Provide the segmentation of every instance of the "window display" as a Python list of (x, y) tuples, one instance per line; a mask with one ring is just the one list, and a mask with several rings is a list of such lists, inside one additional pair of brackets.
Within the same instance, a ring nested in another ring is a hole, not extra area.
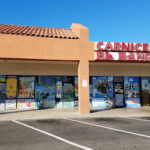
[(126, 107), (140, 107), (140, 98), (139, 83), (139, 77), (124, 77), (124, 89), (125, 93), (124, 91), (125, 101)]
[(16, 97), (17, 93), (17, 77), (15, 76), (9, 76), (7, 77), (6, 90), (6, 98), (9, 99), (16, 99), (17, 95)]
[(142, 105), (145, 106), (149, 106), (150, 104), (150, 95), (149, 90), (150, 92), (149, 88), (150, 90), (150, 78), (146, 77), (142, 77), (141, 81), (142, 91)]
[(107, 94), (107, 84), (106, 77), (102, 77), (98, 76), (96, 77), (92, 77), (92, 89), (93, 91), (92, 104), (93, 107), (107, 107), (107, 99), (108, 101)]
[(55, 88), (55, 78), (51, 76), (40, 76), (39, 78), (39, 82), (36, 86), (36, 99), (40, 100), (39, 101), (39, 107), (42, 108), (48, 108), (55, 107), (55, 93), (56, 95)]
[(113, 80), (114, 84), (113, 82), (114, 86), (114, 90), (115, 102), (115, 107), (123, 107), (124, 105), (124, 77), (121, 77), (118, 76), (114, 77), (114, 82)]
[(62, 99), (63, 103), (63, 107), (66, 108), (74, 107), (74, 77), (68, 76), (63, 76), (63, 95)]
[(18, 98), (35, 98), (35, 77), (19, 77), (19, 85), (18, 94)]

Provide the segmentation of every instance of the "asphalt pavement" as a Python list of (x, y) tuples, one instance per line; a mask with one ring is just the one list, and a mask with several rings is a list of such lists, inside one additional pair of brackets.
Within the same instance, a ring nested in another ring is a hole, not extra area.
[(140, 149), (146, 150), (150, 150), (150, 133), (149, 129), (150, 123), (150, 117), (143, 117), (139, 116), (133, 117), (134, 116), (130, 117), (84, 117), (77, 117), (73, 118), (69, 117), (65, 117), (46, 119), (19, 120), (1, 121), (0, 124), (0, 150), (25, 150), (29, 149), (34, 150), (74, 150), (78, 149), (93, 150), (91, 149), (98, 150), (142, 150)]

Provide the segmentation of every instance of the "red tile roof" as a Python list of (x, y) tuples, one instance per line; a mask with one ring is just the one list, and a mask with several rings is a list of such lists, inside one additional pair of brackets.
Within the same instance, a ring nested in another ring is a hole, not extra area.
[(12, 34), (19, 35), (36, 36), (42, 37), (59, 38), (73, 39), (77, 39), (80, 37), (78, 37), (73, 33), (71, 29), (57, 28), (40, 27), (30, 26), (13, 25), (6, 25), (0, 24), (0, 34)]

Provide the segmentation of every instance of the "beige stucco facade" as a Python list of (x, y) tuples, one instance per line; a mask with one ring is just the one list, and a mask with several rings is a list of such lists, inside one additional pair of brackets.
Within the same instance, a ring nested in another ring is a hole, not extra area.
[[(90, 113), (89, 100), (89, 61), (94, 61), (94, 43), (89, 41), (89, 29), (79, 24), (72, 24), (71, 28), (74, 33), (80, 38), (78, 39), (72, 39), (54, 38), (38, 37), (18, 35), (6, 34), (0, 34), (0, 74), (11, 75), (71, 75), (79, 77), (79, 113)], [(82, 86), (82, 81), (87, 80), (87, 86), (85, 87)]]
[[(150, 67), (149, 63), (125, 63), (103, 62), (101, 61), (97, 63), (94, 59), (94, 42), (89, 42), (89, 29), (79, 24), (72, 24), (71, 28), (74, 33), (80, 38), (76, 39), (52, 38), (43, 37), (39, 37), (19, 35), (5, 34), (0, 34), (0, 74), (3, 75), (57, 75), (78, 76), (79, 100), (79, 112), (83, 114), (86, 113), (90, 113), (89, 94), (89, 76), (150, 76)], [(83, 87), (83, 81), (86, 81), (87, 85)]]

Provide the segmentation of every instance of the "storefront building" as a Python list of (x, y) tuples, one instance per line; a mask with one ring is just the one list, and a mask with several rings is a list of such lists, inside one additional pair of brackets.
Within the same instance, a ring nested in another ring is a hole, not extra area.
[(119, 107), (133, 107), (150, 106), (150, 71), (149, 67), (150, 55), (149, 50), (150, 52), (149, 44), (145, 43), (94, 42), (89, 42), (89, 29), (79, 24), (72, 24), (71, 29), (65, 29), (38, 27), (7, 25), (0, 25), (0, 110), (5, 110), (14, 109), (21, 110), (51, 108), (71, 108), (78, 107), (80, 113), (90, 113), (90, 108), (108, 107), (112, 108)]

